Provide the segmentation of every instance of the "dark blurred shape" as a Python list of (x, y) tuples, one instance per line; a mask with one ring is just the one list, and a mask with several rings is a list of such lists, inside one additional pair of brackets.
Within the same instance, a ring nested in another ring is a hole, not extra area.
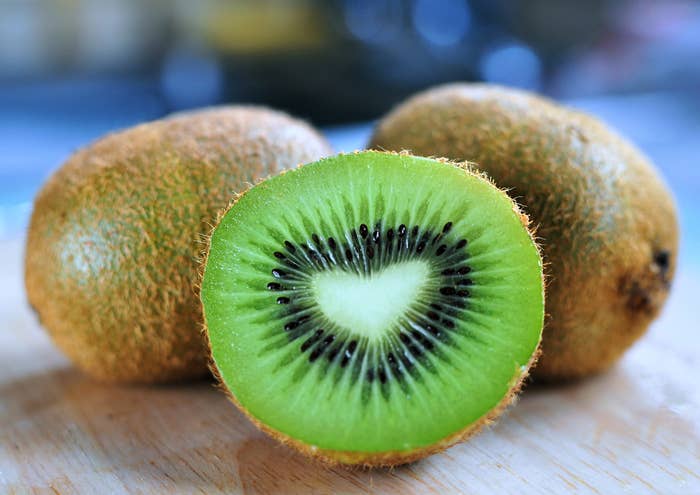
[(688, 62), (700, 58), (700, 4), (691, 0), (512, 0), (217, 0), (164, 2), (157, 0), (5, 0), (0, 6), (0, 89), (41, 81), (104, 78), (125, 81), (136, 79), (153, 81), (165, 112), (231, 100), (272, 105), (325, 124), (374, 118), (411, 93), (433, 84), (454, 80), (484, 80), (569, 96), (624, 90), (681, 88), (697, 92), (700, 85), (700, 64)]

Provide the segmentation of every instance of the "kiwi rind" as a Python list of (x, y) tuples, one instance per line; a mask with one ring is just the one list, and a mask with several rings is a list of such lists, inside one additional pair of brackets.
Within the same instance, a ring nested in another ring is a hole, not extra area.
[(629, 142), (593, 117), (561, 106), (545, 98), (524, 91), (484, 84), (455, 83), (430, 89), (407, 100), (382, 119), (371, 138), (371, 147), (390, 150), (407, 150), (423, 156), (439, 155), (458, 160), (470, 160), (518, 199), (538, 227), (548, 279), (547, 314), (542, 345), (543, 355), (533, 373), (542, 380), (563, 380), (583, 377), (608, 369), (638, 337), (642, 335), (660, 311), (668, 295), (677, 262), (678, 222), (673, 197), (649, 160)]
[[(378, 452), (363, 452), (326, 449), (309, 445), (267, 425), (251, 414), (226, 385), (221, 372), (213, 357), (211, 337), (207, 328), (206, 309), (205, 307), (204, 330), (208, 344), (210, 370), (218, 382), (218, 386), (245, 416), (259, 429), (281, 443), (290, 447), (304, 455), (330, 466), (357, 467), (371, 468), (380, 467), (391, 467), (412, 462), (442, 451), (457, 443), (467, 439), (495, 421), (510, 404), (514, 403), (523, 384), (528, 377), (529, 371), (540, 355), (539, 343), (525, 366), (518, 366), (514, 370), (508, 393), (502, 398), (498, 404), (476, 421), (462, 429), (425, 448)], [(443, 163), (450, 163), (470, 174), (488, 182), (501, 192), (511, 203), (514, 211), (530, 238), (537, 251), (541, 255), (539, 244), (536, 242), (529, 218), (505, 192), (495, 186), (488, 176), (476, 170), (473, 164), (468, 162), (456, 163), (443, 158), (434, 159)], [(205, 246), (201, 256), (200, 273), (199, 282), (203, 280), (212, 240), (214, 227), (207, 237)], [(249, 189), (236, 195), (227, 207), (219, 212), (216, 223), (217, 226), (223, 217), (247, 193)], [(391, 155), (412, 156), (406, 152), (380, 152), (374, 151), (370, 153), (380, 153)], [(544, 298), (544, 278), (541, 284)], [(356, 151), (355, 153), (368, 153)]]
[(305, 123), (277, 111), (255, 106), (224, 106), (183, 113), (108, 135), (74, 154), (45, 184), (36, 197), (28, 234), (25, 267), (25, 281), (29, 301), (57, 346), (80, 368), (99, 381), (125, 383), (163, 383), (199, 377), (207, 372), (207, 351), (201, 329), (201, 311), (195, 286), (201, 238), (210, 228), (218, 210), (227, 204), (232, 194), (269, 175), (331, 153), (330, 147), (323, 137)]

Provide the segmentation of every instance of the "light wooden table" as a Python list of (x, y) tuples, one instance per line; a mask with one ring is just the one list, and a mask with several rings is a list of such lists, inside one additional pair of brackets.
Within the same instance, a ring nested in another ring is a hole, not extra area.
[(277, 494), (314, 493), (519, 493), (617, 493), (700, 494), (700, 333), (688, 320), (697, 309), (700, 279), (681, 275), (665, 315), (614, 370), (604, 375), (573, 385), (554, 387), (530, 386), (516, 405), (490, 429), (463, 444), (415, 464), (391, 470), (357, 471), (323, 468), (276, 444), (259, 432), (209, 383), (150, 388), (101, 386), (78, 373), (52, 345), (26, 306), (21, 279), (22, 241), (0, 242), (0, 493), (100, 494), (117, 493), (244, 493)]

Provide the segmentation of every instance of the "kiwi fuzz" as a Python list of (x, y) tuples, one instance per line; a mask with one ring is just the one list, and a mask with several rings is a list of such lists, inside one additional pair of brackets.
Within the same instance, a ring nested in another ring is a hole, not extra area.
[(454, 83), (429, 89), (400, 104), (377, 124), (369, 146), (389, 150), (408, 150), (422, 156), (446, 156), (455, 160), (471, 160), (518, 200), (537, 226), (542, 245), (548, 283), (546, 319), (542, 345), (542, 356), (533, 372), (537, 378), (547, 381), (572, 380), (601, 372), (611, 367), (646, 330), (660, 312), (668, 295), (676, 267), (679, 232), (677, 214), (672, 194), (648, 158), (616, 132), (594, 118), (529, 92), (485, 84)]
[(105, 136), (74, 154), (49, 179), (36, 196), (27, 238), (24, 276), (28, 299), (53, 341), (76, 366), (98, 381), (117, 383), (163, 383), (196, 378), (206, 375), (208, 362), (196, 284), (202, 237), (209, 231), (218, 211), (229, 202), (231, 195), (272, 174), (331, 153), (328, 143), (310, 126), (283, 113), (261, 107), (247, 106), (226, 106), (181, 113)]
[[(345, 266), (343, 270), (350, 270), (351, 263), (344, 264), (341, 255), (336, 258), (333, 253), (344, 253), (345, 247), (347, 250), (360, 253), (352, 255), (362, 257), (354, 259), (366, 259), (365, 270), (372, 270), (371, 266), (382, 266), (382, 275), (389, 279), (394, 276), (390, 268), (392, 256), (399, 256), (397, 259), (406, 260), (410, 249), (422, 256), (427, 256), (428, 246), (423, 246), (419, 239), (440, 239), (442, 234), (451, 230), (452, 222), (444, 219), (437, 230), (427, 230), (433, 233), (417, 234), (424, 237), (415, 238), (413, 241), (408, 240), (412, 229), (402, 229), (403, 224), (397, 219), (392, 221), (390, 212), (392, 210), (387, 206), (384, 215), (387, 217), (386, 223), (382, 223), (382, 227), (376, 226), (372, 222), (364, 223), (358, 221), (354, 229), (352, 229), (353, 235), (331, 235), (334, 230), (320, 229), (318, 237), (309, 230), (309, 243), (314, 243), (310, 251), (307, 251), (303, 244), (298, 244), (299, 238), (290, 237), (282, 234), (270, 234), (272, 237), (269, 238), (279, 245), (278, 248), (269, 247), (272, 263), (279, 268), (273, 268), (268, 280), (257, 275), (253, 278), (259, 281), (262, 292), (259, 295), (253, 295), (250, 304), (244, 303), (243, 294), (237, 296), (240, 299), (235, 307), (226, 307), (225, 309), (216, 301), (220, 296), (227, 299), (227, 293), (236, 293), (244, 287), (225, 289), (218, 284), (222, 256), (224, 251), (221, 250), (229, 248), (226, 246), (234, 244), (225, 244), (221, 237), (223, 231), (232, 233), (238, 230), (239, 221), (232, 221), (228, 217), (238, 214), (235, 212), (241, 208), (251, 208), (249, 205), (258, 204), (253, 202), (258, 201), (256, 198), (248, 201), (247, 197), (251, 192), (262, 198), (267, 193), (270, 197), (284, 198), (286, 194), (291, 194), (291, 189), (287, 192), (278, 191), (278, 184), (287, 179), (287, 175), (294, 174), (294, 178), (290, 177), (289, 181), (299, 181), (300, 184), (305, 184), (302, 190), (306, 191), (306, 187), (310, 187), (314, 180), (320, 180), (331, 166), (349, 169), (344, 162), (346, 160), (358, 168), (357, 170), (362, 175), (364, 166), (369, 167), (372, 163), (375, 170), (383, 170), (377, 162), (387, 159), (387, 167), (396, 166), (391, 164), (391, 160), (404, 160), (410, 162), (420, 160), (421, 166), (425, 166), (427, 171), (432, 166), (445, 166), (446, 160), (435, 160), (416, 159), (407, 153), (356, 152), (351, 154), (342, 154), (318, 163), (313, 163), (298, 170), (307, 169), (304, 176), (296, 176), (296, 171), (285, 172), (273, 180), (262, 182), (240, 194), (218, 215), (217, 227), (209, 234), (204, 252), (202, 253), (202, 264), (200, 264), (205, 332), (211, 358), (210, 364), (212, 372), (219, 382), (221, 388), (229, 398), (261, 430), (286, 445), (307, 456), (329, 465), (343, 465), (343, 466), (388, 467), (411, 462), (448, 448), (450, 446), (473, 435), (485, 425), (490, 424), (514, 399), (523, 381), (527, 377), (528, 371), (538, 355), (539, 336), (534, 343), (532, 348), (528, 347), (527, 357), (507, 373), (507, 384), (497, 400), (480, 410), (479, 415), (471, 420), (460, 423), (461, 426), (436, 438), (428, 441), (423, 445), (407, 438), (408, 444), (414, 443), (414, 446), (405, 448), (386, 448), (378, 446), (368, 449), (351, 442), (345, 444), (337, 439), (332, 442), (320, 439), (333, 437), (336, 429), (352, 428), (351, 424), (329, 422), (328, 415), (326, 419), (319, 419), (328, 423), (323, 433), (319, 433), (319, 441), (310, 441), (313, 435), (303, 438), (307, 434), (300, 434), (304, 427), (298, 426), (296, 433), (291, 433), (287, 427), (274, 426), (275, 420), (263, 419), (266, 415), (261, 414), (260, 406), (255, 406), (251, 409), (250, 396), (244, 393), (242, 399), (238, 392), (233, 392), (239, 386), (230, 380), (235, 376), (235, 380), (239, 384), (249, 372), (242, 361), (236, 361), (235, 365), (226, 355), (228, 351), (223, 351), (235, 342), (236, 347), (244, 343), (241, 339), (258, 338), (253, 336), (257, 331), (236, 328), (236, 332), (240, 332), (240, 337), (229, 336), (228, 330), (222, 333), (222, 322), (240, 320), (244, 327), (250, 319), (257, 321), (267, 320), (269, 317), (263, 315), (273, 310), (259, 304), (261, 296), (270, 301), (274, 305), (276, 299), (278, 305), (286, 314), (294, 315), (293, 305), (300, 295), (296, 293), (284, 292), (286, 283), (296, 285), (298, 290), (306, 285), (301, 280), (297, 281), (287, 278), (291, 275), (284, 271), (302, 270), (304, 261), (307, 263), (305, 266), (317, 266), (321, 274), (316, 279), (312, 278), (310, 280), (320, 280), (316, 290), (332, 292), (333, 284), (340, 284), (339, 287), (346, 283), (345, 278), (331, 279), (329, 282), (322, 278), (329, 273), (336, 273), (332, 270), (329, 272), (322, 260), (326, 257), (331, 266), (334, 263), (339, 267)], [(335, 330), (331, 339), (330, 330), (322, 335), (328, 335), (329, 337), (321, 343), (322, 338), (314, 339), (313, 331), (306, 331), (306, 337), (296, 337), (294, 332), (297, 331), (300, 324), (294, 316), (290, 316), (281, 322), (287, 321), (284, 330), (299, 349), (295, 353), (301, 353), (302, 358), (307, 364), (300, 368), (301, 364), (295, 364), (284, 359), (282, 361), (291, 363), (273, 366), (275, 373), (280, 373), (280, 378), (275, 380), (283, 380), (282, 375), (296, 376), (301, 368), (310, 370), (303, 373), (313, 373), (314, 366), (319, 366), (317, 363), (335, 363), (335, 372), (332, 367), (326, 371), (327, 375), (318, 374), (318, 380), (332, 380), (332, 377), (342, 373), (345, 377), (352, 373), (353, 368), (352, 361), (347, 365), (347, 371), (340, 371), (348, 361), (348, 357), (355, 349), (352, 345), (354, 342), (336, 345), (338, 342), (343, 342), (343, 330)], [(358, 382), (353, 382), (349, 377), (340, 383), (358, 383), (348, 390), (353, 390), (355, 387), (373, 387), (374, 393), (366, 397), (374, 397), (373, 399), (363, 399), (363, 401), (372, 400), (376, 407), (381, 407), (382, 401), (402, 401), (402, 388), (398, 386), (402, 375), (398, 367), (392, 368), (391, 375), (389, 375), (389, 368), (386, 373), (390, 376), (382, 379), (381, 385), (379, 379), (382, 372), (381, 366), (374, 369), (364, 367)], [(511, 214), (517, 218), (517, 223), (522, 232), (526, 232), (525, 238), (539, 261), (539, 251), (529, 229), (529, 219), (518, 208), (503, 192), (499, 191), (500, 201), (506, 200)], [(471, 171), (469, 163), (447, 168), (458, 168), (468, 176), (481, 182), (487, 182), (492, 190), (498, 190), (489, 182), (485, 180), (482, 174)], [(319, 316), (319, 318), (330, 318), (337, 322), (352, 316), (333, 312), (332, 307), (323, 309), (323, 296), (317, 300), (325, 316)], [(249, 230), (248, 223), (241, 223), (241, 232), (236, 235), (236, 252), (248, 252), (249, 245), (240, 237)], [(366, 332), (373, 332), (380, 330), (371, 330), (373, 325), (378, 323), (368, 320), (353, 320), (352, 327), (355, 336), (365, 335), (360, 331), (363, 325), (368, 325)], [(539, 301), (544, 301), (541, 265), (537, 270), (536, 282)], [(266, 217), (260, 212), (261, 224), (253, 231), (255, 236), (263, 236), (268, 228)], [(431, 248), (439, 256), (446, 252), (455, 248), (450, 247), (444, 248), (442, 240), (433, 241)], [(407, 237), (402, 252), (407, 254), (396, 254), (397, 239), (401, 231)], [(249, 359), (257, 367), (260, 361), (274, 359), (265, 354), (259, 354), (246, 350), (246, 354), (259, 355), (260, 357)], [(383, 390), (383, 380), (396, 389), (389, 393), (394, 395), (384, 395), (382, 399), (378, 391)], [(251, 271), (253, 268), (243, 266), (231, 259), (230, 269)], [(261, 394), (270, 394), (271, 392), (263, 391), (267, 386), (265, 383), (268, 378), (256, 371), (256, 376), (261, 378)], [(258, 256), (258, 247), (253, 247), (254, 250), (247, 254), (242, 259), (250, 259), (252, 263)], [(271, 349), (265, 352), (283, 352), (273, 349), (272, 342), (284, 342), (276, 337), (271, 343), (259, 349)], [(448, 298), (457, 297), (457, 290), (446, 289), (442, 292)], [(330, 448), (323, 445), (356, 445), (352, 448)], [(462, 247), (457, 236), (447, 244)], [(401, 265), (401, 276), (411, 276), (405, 273), (410, 265)], [(400, 290), (397, 297), (416, 298), (412, 293), (403, 294)], [(319, 389), (319, 401), (326, 397), (323, 386)], [(291, 391), (294, 387), (301, 387), (300, 382), (295, 385), (297, 378), (294, 378), (290, 385)], [(286, 224), (278, 222), (277, 220), (270, 221), (271, 225), (279, 225), (284, 231), (286, 228), (281, 226)], [(262, 237), (249, 246), (259, 246), (264, 242)], [(391, 421), (391, 413), (387, 412), (382, 421)], [(251, 305), (261, 309), (238, 310)], [(213, 246), (216, 244), (216, 259), (212, 259)], [(376, 245), (376, 252), (368, 251), (369, 247)], [(358, 188), (357, 191), (365, 191), (360, 187), (351, 185), (347, 187)], [(391, 204), (391, 197), (384, 198), (387, 204)], [(312, 198), (314, 193), (310, 192), (302, 193)], [(258, 200), (263, 202), (259, 204), (269, 204), (269, 200)], [(381, 278), (372, 278), (381, 285)], [(377, 445), (390, 445), (391, 442), (379, 443)], [(541, 331), (542, 314), (538, 324)], [(295, 407), (291, 402), (287, 407), (292, 409)], [(305, 196), (297, 198), (304, 203)], [(418, 270), (416, 276), (421, 276), (422, 271)], [(355, 395), (365, 397), (365, 395), (358, 392)], [(358, 430), (358, 435), (368, 435)], [(269, 274), (269, 267), (263, 270)], [(326, 220), (318, 220), (322, 225)], [(215, 236), (219, 235), (219, 240), (215, 241)], [(403, 311), (399, 305), (397, 311)], [(232, 369), (238, 370), (232, 375)], [(246, 205), (242, 205), (243, 200), (246, 200)], [(309, 414), (317, 414), (309, 410)], [(337, 186), (339, 191), (344, 188)], [(344, 177), (345, 172), (339, 172)], [(313, 378), (303, 378), (308, 381)], [(217, 268), (211, 272), (213, 266)], [(322, 364), (327, 367), (331, 364)], [(364, 304), (363, 302), (351, 304)], [(329, 344), (323, 345), (327, 340)], [(372, 193), (367, 193), (370, 198)], [(435, 289), (443, 284), (438, 284)], [(270, 191), (268, 194), (264, 188)], [(440, 236), (434, 233), (440, 232)], [(285, 270), (285, 266), (291, 266)], [(369, 363), (365, 357), (365, 363)], [(317, 173), (319, 178), (314, 177)], [(358, 208), (365, 208), (359, 205)], [(342, 178), (337, 179), (342, 182)], [(387, 242), (386, 246), (382, 242)], [(360, 344), (356, 347), (360, 349)]]

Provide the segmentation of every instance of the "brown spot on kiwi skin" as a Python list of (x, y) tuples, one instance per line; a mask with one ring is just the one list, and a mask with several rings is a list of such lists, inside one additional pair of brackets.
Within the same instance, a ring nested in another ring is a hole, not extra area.
[(670, 287), (670, 283), (667, 276), (670, 265), (670, 254), (668, 250), (664, 249), (655, 252), (648, 269), (645, 273), (627, 276), (623, 276), (620, 280), (620, 292), (627, 301), (627, 308), (633, 318), (638, 312), (650, 316), (655, 315), (661, 308), (668, 292)]
[(410, 98), (379, 122), (369, 146), (389, 150), (408, 150), (419, 155), (472, 161), (519, 202), (537, 228), (537, 236), (542, 245), (547, 280), (546, 319), (542, 346), (543, 354), (533, 375), (548, 381), (583, 377), (607, 369), (647, 328), (662, 308), (674, 276), (678, 243), (678, 221), (673, 197), (649, 160), (631, 144), (596, 119), (531, 93), (491, 85), (458, 83), (437, 87)]
[(106, 136), (74, 154), (44, 185), (36, 198), (28, 232), (25, 265), (25, 281), (28, 298), (55, 343), (79, 367), (102, 382), (153, 383), (189, 379), (207, 374), (207, 347), (201, 334), (202, 316), (196, 284), (202, 236), (210, 230), (218, 211), (229, 203), (232, 196), (269, 175), (323, 157), (332, 151), (326, 141), (310, 126), (283, 113), (259, 107), (231, 106), (178, 114)]

